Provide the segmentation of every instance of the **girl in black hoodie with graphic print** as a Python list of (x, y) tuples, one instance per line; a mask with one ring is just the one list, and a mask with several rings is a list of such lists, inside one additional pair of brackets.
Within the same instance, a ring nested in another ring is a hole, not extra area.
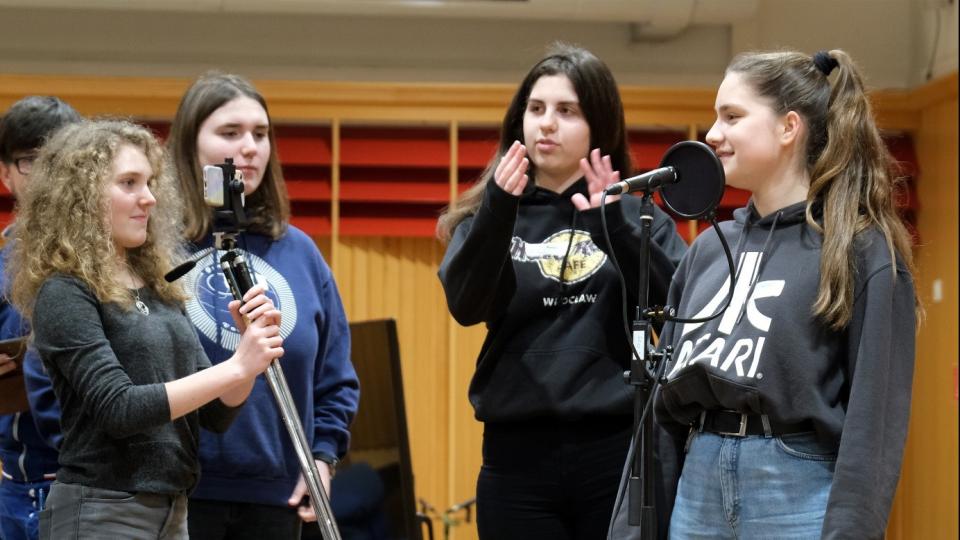
[[(511, 539), (595, 539), (604, 535), (613, 505), (617, 480), (629, 443), (632, 420), (632, 394), (622, 375), (631, 357), (625, 337), (620, 287), (601, 233), (598, 204), (604, 187), (631, 173), (623, 111), (616, 84), (607, 66), (585, 49), (561, 46), (537, 63), (525, 77), (504, 117), (499, 151), (479, 183), (440, 219), (439, 233), (449, 244), (439, 272), (451, 313), (464, 326), (485, 322), (489, 331), (468, 393), (478, 419), (484, 422), (483, 463), (478, 482), (478, 525), (481, 538)], [(606, 210), (613, 248), (624, 271), (630, 298), (636, 298), (640, 220), (639, 199), (608, 197)], [(650, 304), (662, 304), (675, 265), (686, 249), (671, 219), (659, 209), (654, 209)]]
[[(662, 530), (671, 537), (752, 538), (882, 538), (897, 482), (909, 416), (917, 304), (913, 288), (910, 239), (895, 210), (895, 180), (891, 159), (876, 128), (857, 68), (842, 50), (808, 55), (791, 52), (742, 54), (733, 60), (716, 95), (717, 120), (706, 137), (723, 164), (728, 184), (752, 192), (751, 203), (720, 228), (735, 250), (737, 270), (731, 303), (722, 316), (703, 324), (666, 324), (661, 343), (673, 345), (674, 357), (656, 401), (656, 418), (662, 429), (657, 448), (664, 482), (660, 502)], [(684, 317), (701, 317), (719, 309), (730, 286), (727, 264), (715, 234), (699, 236), (679, 266), (668, 301)]]

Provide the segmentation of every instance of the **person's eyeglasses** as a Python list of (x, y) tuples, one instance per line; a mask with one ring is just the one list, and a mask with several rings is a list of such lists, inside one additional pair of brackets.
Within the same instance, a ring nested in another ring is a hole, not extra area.
[(36, 159), (36, 155), (28, 155), (30, 156), (25, 156), (14, 158), (14, 164), (16, 168), (20, 174), (25, 176), (30, 174), (33, 164)]

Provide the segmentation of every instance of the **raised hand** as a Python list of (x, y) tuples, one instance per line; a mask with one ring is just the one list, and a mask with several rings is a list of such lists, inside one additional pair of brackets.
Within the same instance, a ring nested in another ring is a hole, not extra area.
[[(574, 205), (578, 210), (583, 211), (593, 208), (599, 207), (603, 192), (606, 187), (621, 180), (619, 171), (613, 170), (610, 155), (600, 156), (600, 149), (595, 149), (590, 152), (589, 157), (580, 159), (580, 169), (587, 181), (589, 196), (589, 200), (581, 194), (574, 194), (571, 198)], [(611, 203), (619, 200), (620, 195), (606, 197), (606, 203)]]
[(526, 149), (519, 141), (515, 141), (500, 161), (494, 172), (494, 179), (497, 185), (510, 194), (518, 197), (523, 191), (528, 181), (528, 177), (526, 173), (530, 162), (526, 156)]

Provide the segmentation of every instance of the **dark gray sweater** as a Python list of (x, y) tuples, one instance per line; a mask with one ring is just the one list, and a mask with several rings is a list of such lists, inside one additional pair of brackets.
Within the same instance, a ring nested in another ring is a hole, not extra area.
[(194, 412), (172, 421), (164, 383), (189, 375), (210, 366), (193, 329), (180, 307), (162, 303), (147, 287), (139, 290), (140, 297), (149, 307), (149, 315), (98, 301), (87, 285), (75, 278), (60, 275), (49, 278), (39, 291), (32, 321), (35, 345), (50, 376), (62, 410), (63, 442), (59, 459), (61, 467), (56, 478), (61, 482), (132, 492), (177, 493), (191, 490), (199, 479), (198, 445), (200, 425), (216, 432), (226, 431), (237, 411), (216, 399)]

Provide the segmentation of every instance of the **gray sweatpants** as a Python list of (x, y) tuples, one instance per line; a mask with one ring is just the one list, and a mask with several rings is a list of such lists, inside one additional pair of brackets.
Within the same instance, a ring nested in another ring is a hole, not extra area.
[(39, 536), (41, 540), (63, 540), (99, 538), (150, 539), (176, 540), (188, 538), (187, 519), (187, 499), (185, 495), (173, 495), (125, 492), (56, 482), (52, 485), (44, 510), (40, 513)]

